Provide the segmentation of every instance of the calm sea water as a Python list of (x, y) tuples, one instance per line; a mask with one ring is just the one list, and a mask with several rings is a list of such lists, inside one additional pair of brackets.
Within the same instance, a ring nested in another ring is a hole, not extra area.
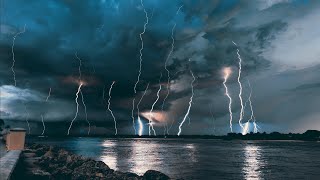
[(141, 175), (146, 171), (151, 169), (160, 171), (168, 175), (172, 178), (197, 179), (320, 179), (320, 142), (275, 141), (224, 141), (220, 140), (160, 139), (114, 139), (92, 138), (71, 138), (67, 139), (37, 139), (36, 141), (53, 145), (57, 145), (75, 153), (103, 161), (111, 168), (117, 170), (125, 172), (133, 172)]

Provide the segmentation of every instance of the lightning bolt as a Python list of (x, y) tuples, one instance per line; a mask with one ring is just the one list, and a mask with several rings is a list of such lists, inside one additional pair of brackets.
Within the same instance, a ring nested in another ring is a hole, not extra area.
[(139, 130), (139, 136), (142, 136), (143, 129), (143, 125), (141, 120), (140, 117), (140, 107), (139, 109), (140, 104), (144, 97), (149, 87), (149, 83), (148, 83), (146, 88), (137, 105), (138, 115)]
[[(42, 114), (41, 116), (42, 124), (44, 128), (43, 127), (43, 131), (41, 135), (43, 136), (45, 131), (45, 129), (44, 118)], [(51, 95), (51, 88), (49, 88), (49, 91), (45, 101), (48, 102), (49, 99)]]
[[(167, 133), (169, 136), (169, 132), (172, 128), (175, 121), (175, 118), (173, 118), (173, 122), (172, 120), (170, 127), (167, 129)], [(177, 115), (175, 114), (177, 113), (173, 112), (174, 113), (174, 117)]]
[[(171, 31), (171, 39), (172, 41), (171, 46), (171, 50), (169, 52), (165, 62), (165, 69), (167, 72), (167, 88), (166, 86), (167, 92), (165, 98), (163, 100), (162, 107), (162, 111), (163, 111), (165, 103), (165, 102), (167, 99), (170, 93), (170, 81), (171, 77), (170, 76), (170, 72), (167, 67), (169, 59), (170, 59), (171, 55), (173, 52), (175, 43), (174, 34), (175, 29), (176, 25), (176, 23), (174, 23), (174, 24)], [(178, 14), (180, 10), (183, 6), (183, 5), (179, 7), (176, 13), (177, 14)]]
[(45, 129), (44, 118), (42, 114), (41, 116), (42, 123), (43, 127), (43, 130), (41, 135), (43, 136), (45, 132), (46, 127)]
[(257, 133), (258, 131), (257, 125), (256, 123), (256, 119), (254, 114), (253, 107), (251, 99), (252, 95), (252, 87), (250, 82), (248, 78), (247, 80), (250, 90), (249, 98), (248, 99), (250, 107), (251, 113), (250, 120), (249, 118), (248, 123), (251, 119), (253, 121), (254, 129), (254, 133)]
[(76, 93), (76, 99), (75, 97), (76, 107), (76, 112), (74, 118), (72, 120), (68, 129), (67, 135), (71, 134), (70, 133), (71, 128), (73, 124), (73, 123), (78, 116), (79, 108), (78, 97), (79, 99), (79, 94), (81, 91), (81, 87), (84, 85), (81, 79), (82, 79), (81, 67), (82, 65), (82, 61), (78, 56), (76, 51), (75, 54), (76, 57), (79, 61), (79, 65), (78, 69), (79, 73), (79, 84), (78, 89)]
[(136, 134), (137, 134), (135, 126), (135, 119), (134, 115), (135, 103), (135, 99), (134, 97), (132, 104), (132, 110), (131, 114), (133, 125), (134, 131), (136, 136)]
[(237, 53), (239, 61), (239, 65), (238, 78), (237, 78), (240, 90), (239, 92), (239, 96), (241, 108), (240, 111), (239, 124), (242, 129), (244, 129), (242, 122), (244, 112), (244, 108), (242, 96), (242, 85), (240, 80), (241, 76), (242, 66), (242, 61), (237, 44), (233, 41), (232, 42), (237, 48)]
[(51, 95), (51, 92), (52, 90), (50, 86), (49, 90), (48, 95), (46, 99), (46, 103), (48, 101)]
[(72, 120), (68, 129), (68, 131), (67, 135), (71, 134), (70, 133), (70, 130), (73, 124), (73, 123), (77, 117), (78, 116), (79, 106), (78, 100), (80, 91), (81, 91), (81, 86), (82, 88), (83, 84), (81, 81), (78, 87), (78, 90), (77, 91), (75, 100), (76, 104), (76, 112), (74, 118)]
[(15, 41), (17, 37), (21, 34), (25, 33), (26, 29), (26, 25), (25, 23), (23, 30), (15, 34), (13, 38), (11, 50), (12, 52), (12, 63), (11, 70), (13, 74), (14, 85), (15, 87), (17, 83), (16, 80), (16, 75), (14, 70), (15, 62), (15, 55), (14, 51)]
[(86, 122), (88, 123), (88, 133), (86, 134), (90, 135), (91, 125), (88, 119), (87, 108), (85, 103), (83, 94), (81, 90), (80, 89), (81, 100), (82, 98), (82, 103), (84, 107), (85, 113)]
[(176, 13), (176, 15), (178, 15), (180, 11), (183, 6), (182, 4), (178, 9)]
[(143, 52), (144, 46), (143, 37), (142, 37), (146, 31), (146, 26), (147, 26), (149, 21), (148, 14), (144, 6), (143, 1), (144, 0), (141, 0), (141, 5), (143, 8), (143, 10), (145, 14), (146, 21), (144, 25), (143, 32), (142, 32), (139, 34), (141, 42), (140, 55), (139, 60), (140, 58), (139, 72), (136, 83), (135, 82), (134, 90), (135, 94), (137, 92), (136, 90), (138, 83), (139, 83), (142, 69), (142, 64), (143, 58), (142, 60), (143, 55), (142, 50)]
[(212, 109), (212, 105), (211, 103), (210, 112), (211, 116), (212, 116), (213, 130), (213, 136), (215, 133), (215, 128), (216, 130), (215, 123), (215, 119)]
[(149, 113), (149, 120), (150, 118), (149, 123), (149, 137), (151, 134), (151, 128), (153, 132), (156, 137), (156, 133), (155, 131), (152, 123), (151, 122), (153, 115), (152, 116), (152, 112), (154, 108), (154, 107), (158, 101), (160, 97), (160, 96), (159, 94), (162, 88), (162, 86), (160, 82), (162, 77), (162, 73), (160, 74), (159, 83), (159, 88), (157, 92), (157, 97), (153, 104), (152, 105), (151, 109)]
[(174, 45), (175, 41), (174, 36), (174, 30), (176, 26), (176, 23), (175, 23), (172, 29), (171, 34), (172, 43), (171, 45), (171, 49), (166, 59), (165, 64), (165, 69), (167, 72), (167, 88), (166, 86), (167, 92), (162, 104), (162, 111), (163, 111), (166, 99), (167, 99), (170, 93), (170, 72), (167, 68), (167, 65), (171, 55), (174, 49)]
[(194, 93), (194, 89), (193, 84), (196, 79), (192, 71), (190, 69), (191, 76), (192, 74), (193, 79), (191, 83), (191, 88), (192, 94), (190, 98), (188, 109), (182, 121), (179, 126), (179, 131), (177, 135), (180, 136), (180, 135), (182, 131), (182, 127), (184, 123), (186, 120), (186, 119), (189, 115), (193, 100)]
[(228, 67), (223, 70), (224, 74), (224, 78), (223, 85), (225, 89), (225, 95), (228, 97), (229, 101), (229, 107), (228, 105), (230, 120), (229, 119), (230, 126), (230, 131), (233, 132), (232, 123), (233, 118), (232, 107), (232, 99), (229, 93), (228, 88), (226, 84), (227, 81), (231, 73), (231, 69)]
[(30, 135), (31, 130), (30, 125), (28, 120), (29, 118), (29, 112), (28, 112), (26, 104), (24, 102), (24, 106), (26, 115), (26, 119), (25, 119), (27, 123), (28, 128), (28, 132)]
[(242, 135), (246, 135), (249, 131), (249, 124), (250, 126), (249, 121), (245, 123), (243, 128), (242, 131)]
[(118, 131), (117, 128), (117, 122), (112, 110), (110, 109), (111, 101), (110, 103), (111, 99), (111, 94), (113, 86), (115, 83), (115, 81), (113, 81), (110, 87), (109, 92), (108, 107), (108, 109), (113, 118), (114, 122), (115, 134), (116, 136)]
[(138, 119), (139, 129), (139, 133), (138, 131), (139, 136), (142, 136), (143, 130), (143, 124), (141, 120), (139, 115), (138, 114)]
[(77, 52), (75, 52), (75, 55), (76, 57), (79, 61), (79, 65), (78, 69), (79, 73), (79, 81), (81, 81), (82, 77), (81, 67), (82, 65), (82, 61), (78, 56)]

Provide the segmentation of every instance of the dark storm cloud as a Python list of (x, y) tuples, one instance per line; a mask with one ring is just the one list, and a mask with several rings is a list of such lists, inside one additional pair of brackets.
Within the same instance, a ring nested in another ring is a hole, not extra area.
[[(114, 111), (121, 133), (131, 132), (131, 111), (133, 98), (139, 99), (148, 83), (150, 83), (149, 89), (140, 106), (141, 112), (149, 111), (156, 97), (156, 93), (159, 87), (159, 78), (162, 73), (160, 99), (155, 107), (155, 111), (161, 111), (162, 101), (165, 96), (166, 74), (164, 64), (171, 47), (171, 29), (176, 22), (174, 50), (168, 64), (171, 76), (171, 93), (164, 107), (169, 124), (175, 121), (172, 129), (176, 128), (186, 110), (190, 95), (191, 69), (197, 77), (195, 85), (195, 97), (190, 116), (194, 124), (193, 128), (186, 128), (186, 133), (208, 133), (198, 131), (212, 122), (211, 103), (217, 123), (221, 128), (221, 133), (227, 132), (227, 104), (222, 87), (221, 69), (229, 65), (234, 71), (228, 84), (235, 99), (238, 92), (235, 76), (237, 69), (236, 48), (231, 41), (238, 43), (243, 62), (243, 83), (247, 78), (274, 75), (276, 69), (290, 66), (303, 67), (315, 63), (314, 56), (309, 56), (311, 60), (303, 63), (298, 60), (290, 61), (287, 57), (291, 55), (281, 49), (310, 38), (309, 36), (291, 37), (291, 31), (295, 32), (301, 24), (309, 28), (313, 19), (311, 15), (317, 16), (316, 11), (319, 7), (319, 3), (314, 1), (275, 1), (263, 0), (259, 1), (233, 0), (197, 0), (173, 1), (145, 0), (144, 4), (149, 15), (147, 30), (143, 36), (144, 44), (141, 80), (138, 86), (138, 93), (134, 94), (133, 87), (138, 75), (140, 42), (139, 34), (143, 31), (145, 16), (139, 0), (85, 1), (27, 1), (18, 0), (5, 3), (5, 10), (2, 14), (0, 50), (0, 82), (6, 93), (14, 93), (18, 98), (1, 100), (1, 117), (14, 120), (25, 120), (25, 111), (21, 103), (27, 104), (31, 120), (39, 121), (39, 114), (45, 113), (49, 122), (68, 122), (73, 118), (75, 111), (75, 94), (77, 90), (77, 84), (79, 60), (75, 57), (76, 51), (82, 62), (82, 78), (90, 83), (82, 89), (88, 109), (89, 119), (98, 126), (104, 127), (112, 131), (113, 121), (106, 109), (109, 88), (112, 82), (116, 81), (112, 93), (111, 107)], [(17, 88), (5, 86), (14, 84), (10, 68), (12, 63), (11, 47), (13, 35), (20, 31), (26, 23), (26, 32), (16, 38), (15, 48), (16, 60), (15, 68), (18, 86)], [(293, 80), (292, 85), (285, 80), (285, 75), (271, 76), (293, 89), (299, 86)], [(270, 97), (279, 97), (284, 88), (278, 86), (268, 91)], [(29, 91), (36, 97), (37, 101), (19, 98), (18, 94)], [(265, 90), (261, 87), (257, 95), (257, 117), (261, 111), (260, 98)], [(44, 101), (51, 86), (52, 95), (50, 103)], [(273, 123), (265, 113), (263, 113), (262, 123)], [(234, 100), (234, 112), (239, 110), (238, 99)], [(80, 108), (79, 119), (84, 120), (83, 108)], [(302, 29), (301, 31), (316, 33), (315, 29)], [(286, 64), (278, 67), (279, 61)], [(175, 14), (180, 6), (180, 14)], [(310, 20), (302, 21), (302, 16)], [(247, 84), (244, 94), (247, 96)], [(299, 58), (305, 57), (299, 53)], [(252, 82), (253, 86), (259, 80)], [(2, 94), (2, 98), (9, 98)], [(290, 103), (290, 99), (284, 102)], [(103, 100), (103, 89), (105, 96)]]

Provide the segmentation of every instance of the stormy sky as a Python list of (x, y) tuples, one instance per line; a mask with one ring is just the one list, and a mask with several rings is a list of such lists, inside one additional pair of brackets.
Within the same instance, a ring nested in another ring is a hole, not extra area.
[[(114, 122), (108, 109), (109, 87), (115, 81), (111, 94), (110, 105), (117, 122), (118, 134), (134, 134), (133, 120), (137, 123), (138, 112), (137, 105), (148, 85), (148, 88), (139, 106), (140, 115), (144, 128), (143, 134), (148, 134), (148, 121), (152, 121), (157, 134), (163, 134), (167, 126), (170, 134), (177, 134), (179, 125), (187, 112), (191, 95), (192, 72), (195, 76), (193, 101), (189, 116), (182, 127), (182, 134), (225, 134), (230, 132), (229, 123), (228, 99), (223, 85), (223, 68), (230, 67), (232, 71), (227, 83), (232, 98), (233, 128), (236, 133), (241, 131), (238, 121), (241, 107), (239, 97), (237, 47), (242, 59), (242, 69), (241, 80), (243, 88), (242, 101), (246, 102), (250, 94), (249, 81), (252, 88), (251, 98), (255, 117), (260, 131), (303, 132), (308, 129), (320, 129), (319, 113), (320, 67), (320, 29), (317, 25), (320, 17), (320, 1), (312, 0), (144, 0), (142, 5), (140, 0), (96, 0), (92, 1), (60, 0), (41, 1), (33, 0), (1, 0), (0, 21), (0, 118), (13, 127), (27, 127), (26, 119), (30, 122), (31, 133), (38, 134), (42, 132), (41, 114), (43, 116), (47, 134), (67, 133), (68, 128), (77, 111), (75, 99), (79, 84), (79, 67), (81, 58), (81, 80), (84, 84), (81, 89), (87, 109), (92, 134), (114, 134)], [(79, 95), (79, 112), (71, 130), (73, 134), (86, 134), (88, 127), (80, 93)], [(134, 88), (139, 72), (141, 43), (140, 34), (143, 40), (141, 77), (134, 93)], [(168, 76), (165, 65), (170, 74), (169, 95), (164, 103)], [(160, 85), (159, 100), (154, 106), (152, 118), (147, 115), (157, 97)], [(246, 106), (243, 123), (250, 119), (250, 108)], [(144, 27), (147, 12), (148, 22), (144, 33)], [(46, 101), (50, 88), (51, 97)], [(133, 99), (135, 108), (132, 115)], [(12, 69), (15, 73), (16, 79), (15, 83)], [(238, 47), (231, 42), (237, 43)]]

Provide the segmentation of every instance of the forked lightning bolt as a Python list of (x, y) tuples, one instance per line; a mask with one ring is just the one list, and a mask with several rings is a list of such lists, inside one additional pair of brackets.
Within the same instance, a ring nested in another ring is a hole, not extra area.
[(140, 107), (139, 109), (140, 104), (144, 97), (149, 87), (149, 83), (148, 83), (146, 88), (137, 105), (138, 115), (139, 130), (139, 136), (142, 136), (143, 130), (143, 126), (142, 122), (140, 118)]
[(182, 121), (179, 126), (179, 130), (177, 135), (180, 136), (180, 135), (182, 131), (182, 127), (184, 123), (186, 120), (186, 119), (189, 115), (193, 100), (194, 93), (194, 89), (193, 84), (196, 79), (192, 71), (190, 69), (191, 76), (192, 74), (193, 79), (191, 83), (191, 88), (192, 94), (190, 98), (188, 109)]
[(233, 132), (232, 122), (233, 118), (232, 107), (232, 99), (229, 93), (228, 88), (226, 84), (227, 81), (230, 76), (231, 72), (232, 72), (230, 67), (226, 67), (228, 68), (224, 68), (223, 72), (224, 74), (224, 78), (223, 85), (225, 89), (225, 95), (228, 97), (229, 101), (229, 107), (228, 105), (230, 119), (229, 120), (230, 127), (230, 131)]
[(144, 46), (143, 37), (142, 37), (146, 31), (146, 26), (147, 26), (149, 21), (148, 14), (144, 6), (143, 1), (144, 0), (141, 0), (141, 5), (145, 14), (146, 21), (144, 25), (143, 32), (142, 32), (139, 34), (141, 42), (140, 55), (139, 60), (140, 58), (139, 64), (140, 62), (139, 67), (139, 72), (136, 83), (135, 82), (134, 90), (135, 94), (137, 92), (136, 90), (138, 83), (139, 83), (142, 69), (142, 64), (143, 58), (142, 60), (143, 55), (142, 50), (143, 52)]
[(110, 103), (111, 99), (111, 94), (113, 86), (115, 83), (115, 81), (113, 81), (110, 87), (109, 92), (108, 107), (108, 109), (114, 121), (115, 134), (116, 136), (118, 132), (117, 127), (117, 122), (112, 110), (110, 109), (111, 101)]
[(15, 87), (17, 83), (16, 80), (16, 75), (14, 70), (15, 62), (15, 55), (14, 51), (15, 41), (17, 37), (21, 34), (25, 33), (26, 29), (26, 25), (25, 23), (23, 30), (15, 34), (13, 38), (11, 50), (12, 52), (12, 63), (11, 70), (13, 74), (14, 85)]
[(159, 88), (157, 92), (157, 97), (153, 104), (152, 105), (151, 109), (149, 113), (149, 137), (151, 134), (151, 128), (153, 131), (154, 135), (156, 135), (156, 133), (154, 129), (153, 124), (151, 123), (153, 116), (152, 112), (154, 108), (154, 107), (158, 101), (160, 97), (159, 93), (160, 93), (162, 86), (160, 82), (162, 77), (162, 73), (160, 74), (159, 83)]
[(242, 122), (244, 112), (244, 108), (242, 96), (242, 86), (240, 78), (241, 79), (242, 63), (242, 61), (237, 44), (233, 41), (232, 42), (237, 48), (237, 53), (239, 61), (239, 65), (238, 78), (237, 78), (240, 90), (239, 92), (239, 96), (241, 108), (240, 111), (239, 124), (242, 129), (244, 129)]

